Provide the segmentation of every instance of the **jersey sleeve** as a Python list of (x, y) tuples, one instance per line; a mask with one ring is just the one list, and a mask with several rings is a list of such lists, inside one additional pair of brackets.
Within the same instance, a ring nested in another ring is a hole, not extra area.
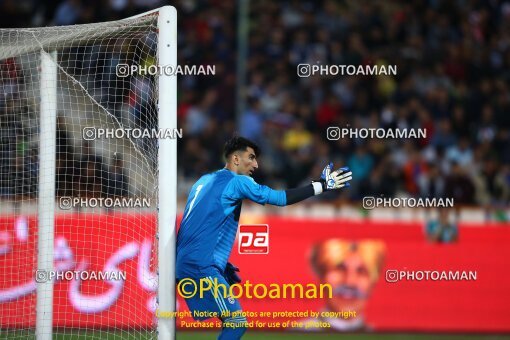
[(247, 199), (263, 205), (267, 203), (273, 205), (280, 206), (284, 206), (287, 204), (285, 191), (275, 190), (272, 189), (267, 186), (256, 183), (253, 178), (243, 175), (233, 176), (226, 189), (226, 194), (233, 200)]

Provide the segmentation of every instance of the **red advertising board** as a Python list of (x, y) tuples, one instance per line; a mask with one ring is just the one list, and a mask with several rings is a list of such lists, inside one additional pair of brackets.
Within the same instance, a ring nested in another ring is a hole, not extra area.
[[(508, 225), (478, 225), (460, 226), (459, 241), (451, 244), (433, 244), (426, 241), (422, 225), (418, 223), (387, 223), (368, 221), (297, 219), (278, 217), (268, 217), (256, 223), (269, 225), (269, 253), (240, 253), (237, 243), (233, 248), (231, 261), (240, 268), (242, 280), (257, 284), (319, 284), (328, 278), (328, 265), (345, 266), (347, 260), (343, 253), (356, 254), (351, 260), (360, 259), (370, 283), (365, 291), (356, 291), (356, 282), (337, 289), (344, 294), (342, 299), (277, 298), (273, 299), (240, 298), (244, 310), (256, 312), (301, 311), (327, 311), (335, 308), (356, 309), (358, 320), (367, 328), (378, 331), (510, 332), (510, 275), (507, 270), (510, 264), (510, 229)], [(57, 280), (54, 287), (54, 325), (58, 327), (150, 327), (154, 325), (156, 285), (154, 241), (156, 220), (154, 215), (81, 215), (57, 215), (55, 237), (55, 267), (64, 270), (86, 270), (90, 271), (119, 270), (125, 274), (126, 280)], [(0, 328), (31, 327), (35, 324), (35, 282), (37, 223), (35, 217), (0, 217)], [(466, 272), (475, 273), (475, 277), (465, 278), (456, 275), (446, 280), (423, 276), (426, 272), (435, 274)], [(179, 297), (179, 310), (186, 310), (185, 302)], [(393, 282), (392, 270), (398, 271), (399, 281)], [(343, 327), (340, 319), (334, 326)], [(346, 290), (352, 297), (345, 299)], [(356, 301), (352, 296), (363, 296)], [(289, 318), (275, 318), (281, 321)]]
[[(99, 272), (109, 268), (116, 268), (125, 273), (126, 280), (107, 281), (103, 280), (57, 280), (54, 286), (54, 326), (77, 327), (100, 326), (123, 327), (134, 326), (147, 327), (153, 324), (155, 294), (157, 285), (153, 271), (155, 258), (153, 248), (156, 220), (154, 215), (82, 215), (59, 215), (55, 221), (55, 267), (67, 271), (81, 270)], [(36, 217), (0, 218), (0, 231), (10, 235), (9, 242), (2, 243), (6, 251), (0, 257), (0, 267), (4, 269), (0, 274), (0, 311), (2, 327), (26, 327), (35, 325), (35, 280), (37, 232)], [(19, 229), (26, 229), (27, 238), (18, 237)]]

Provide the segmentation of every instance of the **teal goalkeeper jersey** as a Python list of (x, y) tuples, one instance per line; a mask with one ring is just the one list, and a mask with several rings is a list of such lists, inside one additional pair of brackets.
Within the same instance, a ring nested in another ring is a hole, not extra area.
[(223, 169), (203, 176), (192, 186), (183, 215), (177, 237), (176, 254), (176, 279), (191, 278), (198, 278), (223, 273), (235, 241), (241, 209), (242, 199), (248, 199), (260, 204), (270, 204), (280, 206), (286, 206), (286, 191), (278, 191), (256, 183), (250, 176), (238, 175), (227, 169)]

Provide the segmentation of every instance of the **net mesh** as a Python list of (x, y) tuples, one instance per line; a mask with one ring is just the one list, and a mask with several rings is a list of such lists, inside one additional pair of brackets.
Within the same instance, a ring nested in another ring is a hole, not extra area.
[[(146, 66), (157, 64), (157, 13), (137, 18), (97, 24), (31, 29), (0, 29), (0, 269), (0, 333), (10, 338), (25, 339), (35, 337), (37, 281), (54, 280), (53, 333), (66, 335), (85, 334), (92, 338), (156, 338), (156, 248), (157, 170), (157, 139), (149, 137), (134, 138), (132, 134), (117, 132), (132, 129), (157, 129), (157, 76), (147, 74), (126, 74), (123, 64)], [(41, 118), (40, 101), (45, 92), (41, 84), (41, 53), (55, 56), (57, 75), (57, 109), (55, 178), (39, 178), (40, 142), (40, 126)], [(36, 272), (38, 237), (38, 206), (39, 182), (55, 180), (56, 199), (54, 245), (54, 272)], [(116, 135), (100, 135), (104, 129), (117, 129)]]

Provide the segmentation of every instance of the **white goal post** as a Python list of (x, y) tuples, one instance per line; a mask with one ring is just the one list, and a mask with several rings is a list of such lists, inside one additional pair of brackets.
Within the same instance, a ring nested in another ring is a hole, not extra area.
[[(158, 264), (175, 263), (176, 241), (177, 185), (177, 141), (173, 139), (164, 139), (159, 141), (159, 165), (160, 169), (158, 181), (159, 187), (159, 203), (161, 207), (158, 211), (158, 239), (159, 243)], [(160, 65), (177, 65), (177, 14), (174, 7), (166, 7), (160, 10), (158, 21), (158, 26), (160, 30), (159, 41), (159, 55)], [(161, 128), (177, 128), (177, 89), (176, 76), (167, 76), (159, 75), (159, 92), (164, 95), (159, 95), (158, 120)], [(159, 265), (158, 306), (162, 311), (175, 311), (175, 266)], [(158, 333), (160, 339), (169, 339), (174, 338), (175, 330), (175, 319), (167, 318), (160, 318), (158, 322)], [(170, 93), (175, 95), (165, 95)]]
[[(0, 142), (7, 141), (0, 151), (0, 265), (5, 270), (0, 276), (0, 331), (15, 338), (35, 335), (37, 339), (52, 339), (55, 334), (91, 334), (98, 337), (108, 336), (175, 339), (175, 318), (157, 318), (155, 311), (176, 311), (175, 288), (175, 258), (177, 195), (177, 138), (137, 138), (130, 135), (100, 134), (105, 130), (177, 130), (177, 76), (163, 72), (155, 75), (136, 71), (130, 66), (177, 66), (177, 13), (174, 7), (166, 6), (134, 17), (113, 22), (57, 27), (0, 29)], [(91, 280), (97, 273), (116, 276)]]
[[(54, 270), (54, 225), (55, 199), (56, 193), (55, 189), (56, 143), (57, 103), (57, 78), (56, 51), (48, 52), (42, 50), (41, 55), (40, 94), (40, 132), (39, 175), (38, 241), (37, 264), (37, 270), (50, 272)], [(36, 339), (52, 340), (53, 308), (53, 281), (37, 282), (36, 327)]]

